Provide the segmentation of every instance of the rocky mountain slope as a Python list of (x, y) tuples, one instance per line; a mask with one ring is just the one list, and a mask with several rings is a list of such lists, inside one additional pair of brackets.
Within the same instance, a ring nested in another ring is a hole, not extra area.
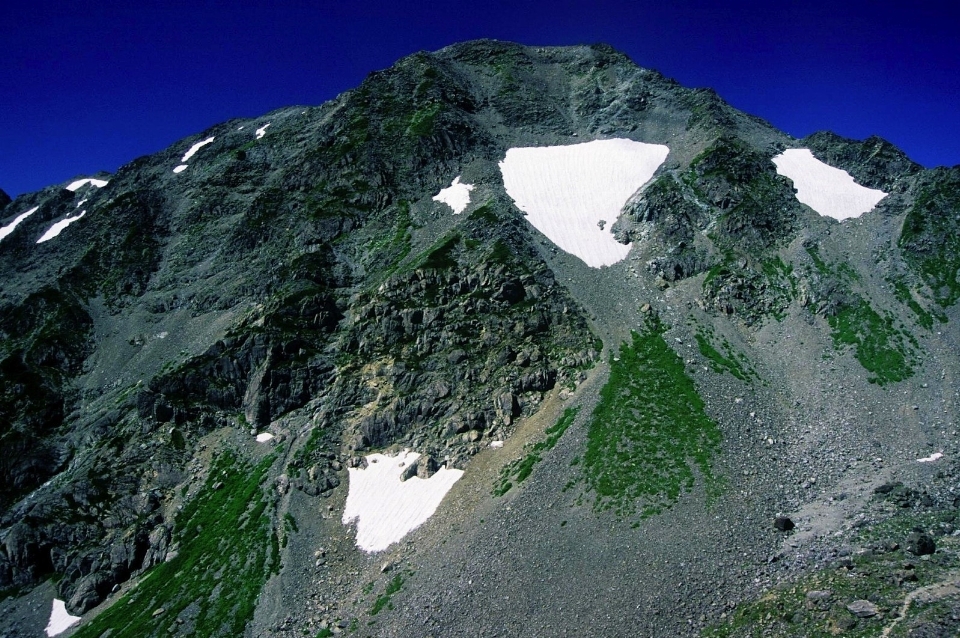
[[(731, 107), (710, 90), (688, 89), (606, 47), (537, 48), (482, 40), (409, 56), (327, 104), (223, 123), (118, 170), (16, 197), (0, 196), (0, 569), (0, 633), (42, 636), (55, 598), (82, 620), (65, 630), (77, 636), (155, 636), (764, 635), (954, 636), (960, 628), (960, 549), (957, 538), (960, 462), (956, 433), (960, 279), (960, 167), (925, 170), (883, 139), (849, 140), (821, 132), (799, 141)], [(597, 230), (631, 246), (626, 258), (598, 268), (558, 246), (505, 188), (503, 163), (509, 149), (582, 145), (597, 139), (666, 146), (665, 160)], [(426, 482), (440, 467), (464, 471), (428, 521), (383, 551), (365, 552), (342, 519), (352, 477), (369, 470), (368, 454), (421, 454), (406, 476)], [(801, 202), (803, 189), (772, 160), (796, 148), (885, 196), (868, 212), (840, 222)], [(436, 197), (457, 183), (471, 185), (462, 213)]]

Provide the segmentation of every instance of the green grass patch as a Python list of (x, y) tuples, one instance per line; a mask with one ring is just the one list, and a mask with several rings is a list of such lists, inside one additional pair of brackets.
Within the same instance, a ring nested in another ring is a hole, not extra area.
[(75, 635), (79, 638), (97, 638), (110, 629), (112, 637), (167, 636), (191, 627), (193, 636), (242, 636), (253, 615), (258, 597), (269, 574), (279, 569), (279, 544), (271, 518), (266, 511), (268, 504), (262, 483), (273, 460), (270, 455), (254, 467), (240, 460), (231, 452), (225, 452), (215, 460), (205, 485), (177, 516), (173, 537), (181, 546), (176, 557), (153, 568), (136, 586), (88, 624), (82, 625)]
[(880, 385), (903, 380), (912, 376), (914, 372), (915, 355), (909, 341), (909, 336), (897, 329), (891, 316), (881, 315), (873, 309), (867, 301), (856, 295), (854, 301), (846, 303), (833, 314), (826, 316), (833, 331), (832, 336), (836, 347), (853, 346), (855, 357), (865, 369), (873, 375), (867, 380)]
[(435, 103), (424, 107), (414, 112), (410, 119), (407, 131), (410, 135), (417, 137), (423, 137), (429, 135), (433, 132), (435, 123), (442, 108), (440, 104)]
[(516, 484), (520, 483), (530, 476), (534, 466), (542, 460), (540, 453), (554, 448), (556, 444), (575, 419), (580, 410), (580, 406), (570, 408), (566, 408), (557, 423), (545, 430), (546, 438), (532, 446), (532, 450), (523, 457), (508, 464), (501, 469), (498, 482), (493, 491), (494, 496), (502, 496)]
[(401, 589), (404, 581), (402, 575), (398, 574), (389, 582), (383, 594), (377, 598), (370, 610), (370, 615), (376, 615), (386, 608), (392, 609), (391, 597)]
[(960, 235), (957, 230), (960, 213), (960, 171), (953, 169), (936, 169), (936, 176), (919, 191), (914, 204), (905, 217), (898, 243), (906, 262), (929, 287), (937, 304), (945, 309), (960, 300)]
[(918, 324), (927, 330), (931, 330), (934, 324), (935, 319), (941, 323), (946, 323), (948, 320), (944, 314), (935, 310), (931, 312), (926, 309), (917, 302), (908, 286), (902, 279), (895, 278), (891, 278), (887, 280), (893, 287), (893, 291), (895, 296), (900, 302), (905, 304), (916, 315)]
[(581, 465), (587, 487), (596, 494), (595, 507), (599, 510), (613, 509), (620, 516), (638, 515), (645, 517), (659, 513), (677, 501), (682, 493), (691, 491), (699, 479), (711, 498), (719, 494), (722, 482), (711, 470), (713, 459), (719, 452), (721, 437), (719, 428), (705, 413), (703, 403), (679, 356), (669, 347), (663, 337), (664, 328), (657, 319), (652, 319), (641, 333), (633, 332), (631, 343), (621, 345), (618, 356), (611, 356), (609, 380), (601, 391), (600, 401), (590, 418), (587, 446)]
[(696, 332), (695, 337), (701, 355), (705, 357), (712, 370), (720, 375), (725, 372), (745, 382), (749, 382), (754, 378), (759, 379), (757, 373), (753, 370), (745, 356), (735, 351), (726, 339), (722, 339), (719, 346), (727, 355), (722, 354), (718, 348), (713, 345), (715, 335), (710, 327)]

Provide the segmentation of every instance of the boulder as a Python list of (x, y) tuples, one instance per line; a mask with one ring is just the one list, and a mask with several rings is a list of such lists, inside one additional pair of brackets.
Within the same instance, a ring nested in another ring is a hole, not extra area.
[(934, 540), (930, 535), (919, 529), (914, 529), (907, 537), (905, 544), (905, 550), (915, 555), (926, 555), (933, 554), (937, 548)]
[(777, 516), (774, 521), (774, 527), (779, 531), (787, 532), (792, 530), (796, 527), (794, 523), (789, 517), (783, 516)]

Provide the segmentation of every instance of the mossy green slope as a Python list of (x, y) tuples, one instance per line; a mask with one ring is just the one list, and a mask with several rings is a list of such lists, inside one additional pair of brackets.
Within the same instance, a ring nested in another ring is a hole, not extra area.
[(713, 463), (719, 451), (721, 436), (718, 426), (704, 411), (704, 405), (680, 358), (667, 344), (663, 337), (664, 327), (656, 320), (652, 320), (642, 331), (633, 333), (631, 343), (621, 345), (618, 356), (611, 357), (609, 380), (602, 390), (600, 400), (590, 419), (587, 446), (582, 462), (585, 484), (596, 495), (595, 506), (601, 510), (611, 509), (623, 517), (654, 515), (677, 502), (681, 495), (692, 490), (699, 480), (710, 496), (718, 495), (722, 481), (713, 473)]

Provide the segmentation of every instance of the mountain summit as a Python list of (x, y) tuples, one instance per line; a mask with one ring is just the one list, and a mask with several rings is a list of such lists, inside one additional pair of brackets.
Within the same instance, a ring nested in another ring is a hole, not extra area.
[(799, 140), (731, 107), (711, 90), (685, 88), (608, 47), (535, 47), (479, 40), (407, 57), (323, 106), (284, 108), (255, 119), (228, 121), (120, 168), (0, 202), (0, 592), (0, 630), (8, 635), (149, 636), (771, 635), (955, 635), (960, 625), (957, 527), (960, 449), (956, 435), (960, 279), (960, 167), (925, 170), (880, 137), (855, 142), (824, 131)]

